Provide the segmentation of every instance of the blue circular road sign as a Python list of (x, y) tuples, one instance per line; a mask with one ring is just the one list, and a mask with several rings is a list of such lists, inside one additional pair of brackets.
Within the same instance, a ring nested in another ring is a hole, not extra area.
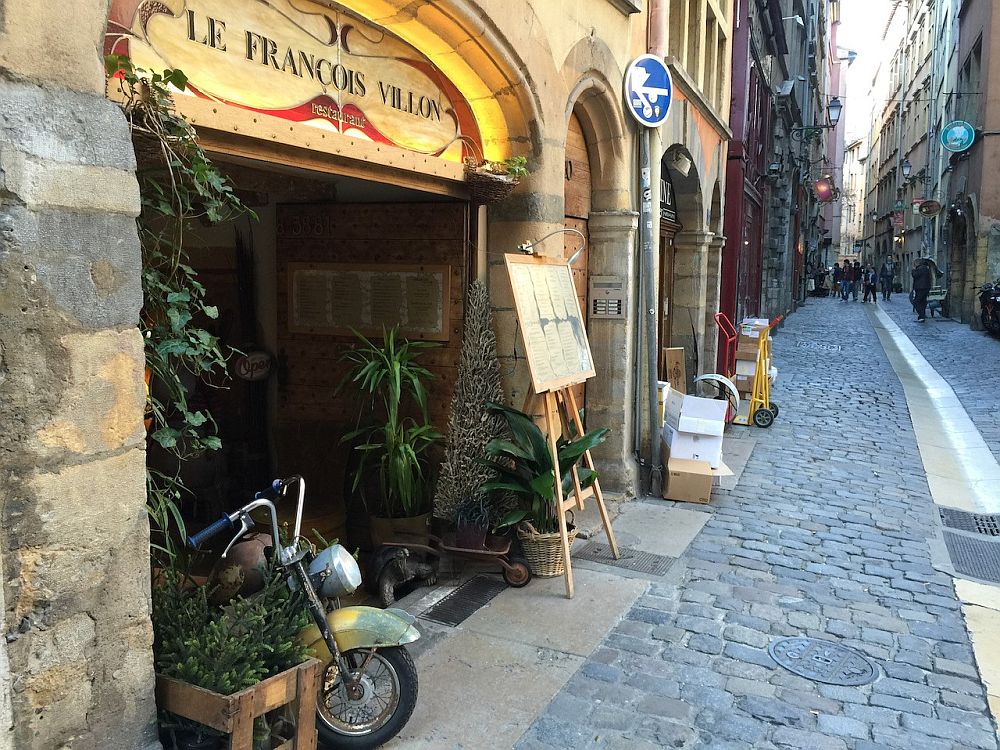
[(665, 121), (671, 104), (673, 89), (671, 76), (663, 60), (654, 55), (647, 54), (634, 59), (626, 69), (624, 81), (624, 93), (628, 109), (639, 123), (648, 127), (657, 127)]
[(948, 123), (942, 130), (940, 138), (942, 146), (947, 150), (954, 152), (963, 152), (970, 148), (974, 141), (976, 136), (975, 128), (969, 123), (965, 121), (956, 120)]

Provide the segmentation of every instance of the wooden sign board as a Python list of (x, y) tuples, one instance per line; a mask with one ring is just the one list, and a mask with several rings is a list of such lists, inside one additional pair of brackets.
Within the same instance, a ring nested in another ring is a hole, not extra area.
[(336, 335), (352, 335), (352, 329), (366, 335), (377, 336), (395, 324), (407, 338), (447, 341), (450, 335), (449, 309), (451, 269), (448, 265), (411, 266), (379, 264), (288, 263), (288, 328), (290, 332)]
[(540, 394), (584, 382), (595, 375), (592, 355), (570, 267), (563, 259), (513, 254), (506, 254), (505, 260), (512, 289), (516, 311), (534, 391)]

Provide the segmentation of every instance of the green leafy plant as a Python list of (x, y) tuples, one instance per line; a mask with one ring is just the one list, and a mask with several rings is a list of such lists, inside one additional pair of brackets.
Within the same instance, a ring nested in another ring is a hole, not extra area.
[(476, 167), (477, 171), (484, 173), (510, 177), (515, 180), (519, 180), (528, 175), (527, 164), (527, 158), (523, 156), (514, 156), (500, 161), (484, 160), (478, 163)]
[[(354, 442), (360, 458), (354, 472), (353, 490), (358, 491), (366, 474), (373, 468), (377, 469), (381, 496), (375, 504), (368, 503), (369, 511), (387, 517), (413, 517), (428, 511), (430, 497), (426, 467), (428, 450), (443, 437), (428, 421), (426, 391), (423, 382), (433, 378), (433, 374), (416, 362), (420, 351), (436, 345), (429, 342), (409, 341), (400, 336), (397, 327), (383, 331), (382, 343), (377, 343), (356, 332), (358, 344), (343, 355), (349, 366), (348, 378), (368, 397), (367, 411), (370, 422), (345, 435), (342, 442)], [(408, 406), (416, 407), (420, 418), (407, 415), (405, 411)]]
[[(203, 325), (219, 316), (217, 308), (207, 303), (205, 287), (200, 283), (183, 247), (193, 221), (216, 223), (243, 215), (256, 216), (242, 204), (224, 175), (212, 164), (199, 144), (193, 127), (176, 113), (170, 89), (185, 90), (188, 78), (178, 69), (155, 73), (135, 68), (127, 57), (110, 55), (104, 59), (111, 95), (120, 104), (130, 127), (137, 155), (141, 208), (137, 223), (142, 255), (142, 283), (144, 302), (139, 325), (144, 341), (148, 383), (147, 411), (150, 439), (179, 462), (221, 446), (215, 422), (208, 410), (194, 407), (189, 400), (192, 381), (220, 387), (225, 378), (227, 360), (231, 352)], [(164, 564), (178, 554), (173, 539), (186, 536), (178, 507), (184, 487), (178, 470), (171, 472), (147, 470), (147, 503), (154, 530), (153, 554)]]
[(488, 529), (493, 528), (494, 516), (494, 510), (488, 494), (480, 493), (465, 497), (457, 507), (455, 513), (455, 522), (459, 526)]
[[(498, 473), (498, 479), (484, 484), (483, 491), (510, 491), (519, 498), (521, 506), (507, 513), (497, 525), (497, 531), (527, 520), (541, 533), (551, 533), (557, 530), (554, 465), (547, 438), (529, 415), (499, 403), (488, 403), (487, 409), (504, 417), (511, 431), (512, 440), (492, 440), (485, 449), (494, 458), (483, 462)], [(558, 465), (564, 497), (572, 491), (573, 481), (571, 470), (585, 453), (605, 440), (610, 430), (604, 428), (591, 431), (582, 436), (560, 437), (557, 443)], [(591, 486), (597, 477), (597, 473), (586, 467), (577, 467), (577, 475), (582, 488)]]

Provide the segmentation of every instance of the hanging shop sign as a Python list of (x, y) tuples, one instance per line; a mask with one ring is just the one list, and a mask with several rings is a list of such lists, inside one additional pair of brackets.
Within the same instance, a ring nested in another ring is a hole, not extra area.
[(936, 200), (925, 200), (920, 203), (919, 210), (920, 215), (929, 218), (936, 216), (941, 212), (942, 206), (940, 202)]
[(896, 227), (904, 227), (904, 211), (900, 210), (892, 211), (892, 225)]
[(333, 132), (460, 161), (463, 138), (479, 139), (470, 107), (458, 90), (425, 55), (388, 32), (344, 10), (299, 0), (174, 0), (167, 2), (144, 0), (112, 0), (104, 53), (128, 56), (136, 67), (146, 70), (180, 69), (188, 77), (188, 94)]
[(252, 350), (235, 359), (234, 370), (236, 377), (246, 381), (258, 381), (266, 379), (270, 374), (272, 367), (272, 356), (266, 352), (258, 350)]
[(957, 120), (948, 123), (943, 129), (941, 133), (940, 140), (943, 147), (952, 152), (963, 152), (969, 149), (975, 141), (976, 133), (975, 128), (969, 123), (965, 121)]
[(832, 202), (834, 199), (834, 187), (832, 182), (833, 181), (826, 177), (815, 180), (815, 190), (818, 201), (822, 203)]
[(638, 122), (647, 127), (658, 127), (666, 120), (672, 99), (673, 89), (672, 80), (669, 70), (661, 58), (647, 54), (639, 57), (632, 61), (626, 70), (624, 80), (624, 93), (628, 109)]

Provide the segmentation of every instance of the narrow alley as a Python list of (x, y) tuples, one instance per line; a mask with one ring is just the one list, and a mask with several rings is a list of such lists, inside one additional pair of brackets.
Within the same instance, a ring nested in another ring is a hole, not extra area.
[[(708, 523), (677, 563), (685, 568), (677, 585), (653, 584), (573, 676), (517, 745), (520, 750), (551, 747), (806, 748), (918, 748), (925, 750), (998, 747), (955, 586), (942, 568), (939, 513), (932, 501), (903, 390), (873, 328), (873, 306), (818, 299), (795, 314), (775, 337), (774, 352), (780, 370), (776, 390), (782, 413), (769, 432), (756, 431), (756, 448), (735, 490), (714, 490)], [(766, 649), (776, 639), (794, 636), (818, 637), (853, 647), (876, 662), (879, 674), (872, 684), (846, 687), (804, 679), (776, 665)], [(996, 362), (1000, 342), (951, 323), (911, 324), (906, 296), (900, 295), (886, 307), (936, 366), (969, 359)], [(955, 387), (975, 417), (1000, 408), (997, 388), (974, 388), (978, 371), (956, 364)], [(976, 417), (979, 427), (993, 428), (992, 421)]]

